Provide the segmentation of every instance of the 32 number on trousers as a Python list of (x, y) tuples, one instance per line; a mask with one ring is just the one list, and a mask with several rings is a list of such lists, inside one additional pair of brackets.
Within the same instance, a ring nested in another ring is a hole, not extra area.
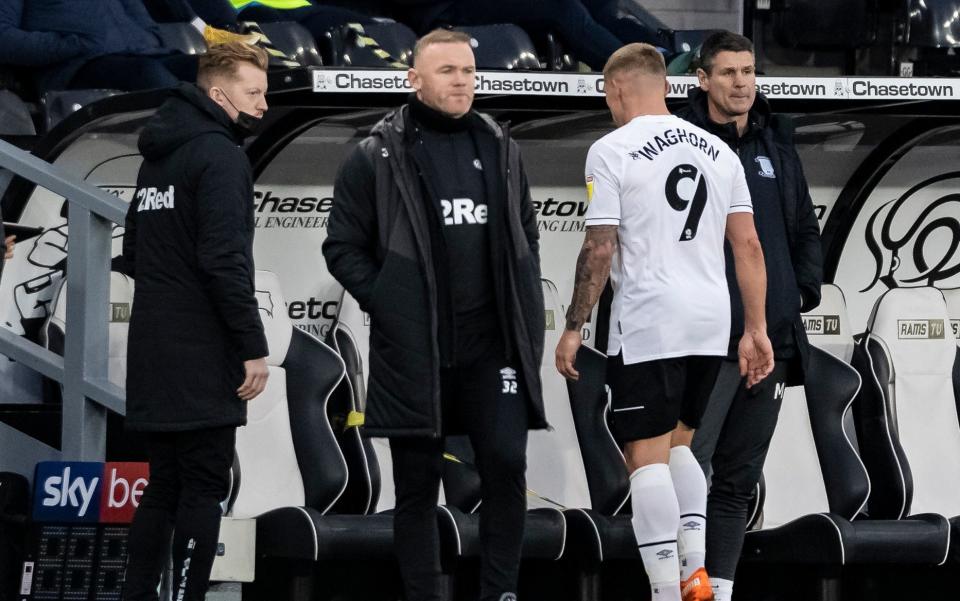
[[(673, 168), (668, 175), (665, 186), (665, 195), (668, 203), (675, 211), (682, 212), (689, 208), (687, 219), (679, 238), (680, 242), (693, 240), (696, 236), (698, 227), (707, 199), (707, 183), (696, 167), (689, 164), (682, 164)], [(694, 185), (696, 186), (692, 199), (683, 198), (680, 193), (681, 188), (688, 190)], [(684, 180), (693, 180), (688, 183)]]
[(504, 394), (517, 394), (517, 381), (509, 381), (505, 380), (501, 382), (503, 387), (501, 393)]

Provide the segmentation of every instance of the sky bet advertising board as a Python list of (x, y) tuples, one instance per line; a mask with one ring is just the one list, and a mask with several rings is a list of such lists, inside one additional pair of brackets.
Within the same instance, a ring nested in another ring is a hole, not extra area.
[(62, 462), (50, 461), (37, 464), (34, 483), (33, 519), (38, 522), (79, 523), (130, 523), (148, 482), (148, 464), (136, 462)]

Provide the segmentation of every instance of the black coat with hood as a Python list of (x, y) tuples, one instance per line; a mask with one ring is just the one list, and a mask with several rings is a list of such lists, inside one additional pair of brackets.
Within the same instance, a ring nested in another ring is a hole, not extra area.
[[(370, 436), (411, 436), (438, 437), (442, 434), (438, 294), (443, 284), (436, 275), (428, 211), (432, 205), (417, 170), (414, 128), (408, 104), (388, 114), (358, 146), (339, 169), (334, 190), (334, 201), (323, 251), (329, 271), (371, 316), (368, 389), (364, 433)], [(479, 113), (471, 112), (466, 118), (478, 120), (477, 135), (493, 138), (490, 147), (498, 149), (497, 169), (484, 169), (487, 184), (488, 227), (494, 288), (501, 326), (526, 384), (529, 428), (547, 428), (539, 374), (544, 342), (544, 306), (539, 263), (539, 243), (535, 213), (517, 145), (510, 137), (506, 127)]]
[[(816, 307), (820, 304), (822, 277), (822, 251), (819, 226), (800, 159), (793, 142), (794, 127), (791, 120), (785, 116), (773, 114), (765, 97), (758, 92), (748, 117), (748, 130), (740, 137), (734, 123), (717, 124), (709, 118), (706, 93), (697, 87), (689, 91), (689, 104), (677, 112), (678, 116), (701, 127), (723, 139), (738, 155), (746, 169), (756, 169), (758, 155), (768, 157), (775, 173), (784, 222), (790, 265), (779, 265), (773, 253), (766, 257), (767, 270), (780, 269), (794, 276), (801, 298), (781, 298), (783, 290), (767, 289), (767, 325), (787, 322), (790, 332), (770, 332), (775, 350), (783, 345), (782, 337), (797, 351), (789, 356), (791, 364), (787, 380), (788, 385), (801, 385), (808, 361), (809, 344), (800, 314)], [(743, 329), (742, 304), (738, 294), (734, 294), (731, 305), (733, 312), (731, 349), (734, 353)], [(728, 248), (728, 282), (736, 283)]]
[(183, 431), (245, 424), (246, 404), (235, 392), (246, 376), (242, 362), (269, 354), (255, 296), (252, 248), (254, 229), (252, 173), (248, 160), (239, 144), (243, 141), (225, 111), (190, 83), (177, 88), (148, 122), (138, 141), (144, 160), (138, 176), (137, 188), (126, 217), (123, 245), (125, 265), (135, 280), (135, 293), (129, 330), (126, 423), (129, 429), (147, 431)]

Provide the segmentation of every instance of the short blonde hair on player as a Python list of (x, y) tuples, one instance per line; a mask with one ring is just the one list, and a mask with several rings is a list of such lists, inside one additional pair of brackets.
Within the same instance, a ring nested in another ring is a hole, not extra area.
[(631, 43), (620, 48), (611, 55), (603, 69), (603, 77), (608, 80), (622, 73), (631, 72), (636, 72), (647, 75), (653, 75), (666, 76), (666, 67), (662, 54), (652, 45), (644, 43)]

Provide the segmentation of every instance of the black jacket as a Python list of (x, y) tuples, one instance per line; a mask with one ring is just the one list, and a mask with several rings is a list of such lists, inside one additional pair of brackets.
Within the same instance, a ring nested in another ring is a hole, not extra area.
[(244, 379), (243, 361), (267, 356), (267, 346), (254, 292), (254, 264), (252, 254), (254, 228), (252, 175), (249, 162), (225, 112), (190, 83), (179, 86), (150, 120), (138, 140), (144, 160), (139, 172), (136, 192), (128, 210), (123, 243), (125, 264), (136, 283), (128, 340), (127, 426), (134, 430), (176, 431), (245, 424), (247, 406), (235, 393)]
[[(776, 174), (790, 255), (792, 270), (802, 297), (802, 304), (798, 303), (775, 307), (767, 306), (768, 322), (772, 313), (788, 312), (793, 323), (793, 336), (796, 346), (796, 359), (788, 377), (788, 385), (803, 384), (803, 373), (807, 367), (809, 345), (800, 314), (819, 305), (822, 280), (822, 250), (819, 227), (800, 159), (793, 142), (793, 123), (788, 117), (771, 113), (767, 100), (759, 91), (749, 116), (752, 140), (756, 143), (742, 144), (734, 123), (718, 124), (708, 119), (707, 94), (698, 88), (689, 91), (689, 105), (678, 111), (677, 115), (719, 136), (739, 154), (743, 164), (753, 166), (757, 155), (763, 154), (769, 158)], [(731, 343), (734, 349), (742, 329)], [(767, 269), (775, 268), (775, 263), (767, 261)], [(768, 301), (773, 300), (768, 289)], [(793, 303), (792, 298), (783, 303)], [(732, 262), (728, 260), (728, 269)]]
[[(372, 317), (365, 433), (371, 436), (439, 436), (441, 432), (440, 358), (438, 338), (438, 289), (428, 214), (432, 207), (422, 186), (412, 151), (413, 134), (408, 105), (389, 113), (349, 156), (339, 170), (334, 187), (334, 201), (323, 251), (330, 272)], [(468, 118), (482, 119), (483, 134), (497, 139), (499, 170), (487, 169), (488, 181), (488, 221), (495, 292), (507, 335), (511, 337), (527, 388), (531, 428), (546, 428), (539, 373), (544, 341), (544, 306), (540, 278), (539, 247), (536, 217), (517, 145), (509, 137), (507, 129), (479, 113), (472, 113)]]

